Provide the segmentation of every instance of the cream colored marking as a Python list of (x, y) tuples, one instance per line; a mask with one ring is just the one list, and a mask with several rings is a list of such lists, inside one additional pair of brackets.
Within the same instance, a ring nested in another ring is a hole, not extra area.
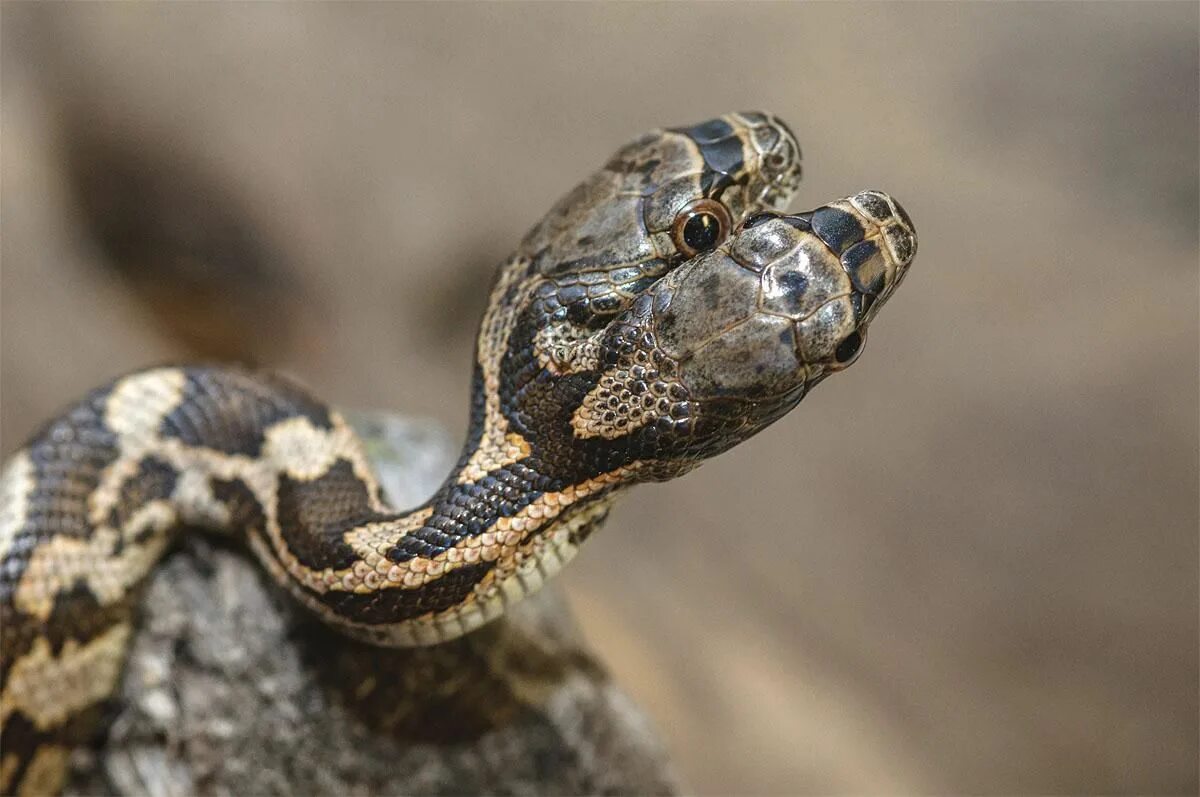
[(521, 555), (501, 564), (496, 568), (497, 578), (502, 578), (523, 561), (532, 561), (545, 568), (543, 574), (547, 579), (556, 573), (577, 550), (578, 546), (570, 541), (572, 536), (587, 525), (597, 521), (606, 515), (616, 497), (616, 491), (574, 513), (546, 534), (533, 538), (519, 553)]
[(182, 370), (174, 368), (160, 368), (132, 375), (121, 380), (115, 384), (106, 402), (105, 415), (105, 424), (120, 437), (129, 438), (133, 441), (148, 441), (158, 436), (157, 432), (164, 418), (181, 404), (187, 377)]
[(157, 499), (148, 502), (137, 508), (121, 530), (121, 534), (126, 544), (132, 543), (148, 531), (163, 532), (175, 525), (178, 520), (176, 508), (169, 500)]
[(178, 508), (181, 521), (213, 530), (228, 530), (230, 519), (229, 507), (217, 499), (213, 492), (211, 480), (207, 473), (197, 470), (184, 470), (178, 477), (172, 497)]
[[(575, 437), (582, 439), (596, 438), (615, 439), (630, 433), (650, 422), (662, 417), (670, 409), (665, 393), (661, 395), (634, 392), (632, 384), (636, 381), (626, 367), (616, 367), (605, 372), (573, 412), (571, 424)], [(620, 404), (616, 410), (607, 405), (614, 396)], [(613, 420), (605, 420), (604, 415), (610, 412), (614, 413)], [(615, 422), (622, 418), (627, 422), (622, 427)], [(659, 407), (662, 402), (667, 402), (667, 408)]]
[[(312, 591), (321, 594), (328, 592), (352, 592), (365, 595), (382, 589), (418, 589), (461, 567), (479, 563), (499, 561), (512, 556), (523, 541), (574, 503), (629, 479), (634, 470), (622, 468), (557, 492), (544, 494), (512, 516), (499, 518), (490, 529), (478, 535), (465, 538), (452, 547), (434, 557), (415, 557), (404, 562), (394, 563), (384, 557), (387, 549), (372, 551), (378, 557), (373, 563), (368, 556), (347, 568), (338, 569), (328, 568), (317, 570), (302, 564), (286, 546), (276, 550), (276, 556), (291, 577)], [(347, 535), (347, 543), (360, 544), (364, 541), (359, 529), (354, 529)], [(377, 574), (368, 585), (367, 576), (372, 573)]]
[[(176, 491), (186, 502), (180, 507), (184, 515), (203, 523), (214, 520), (227, 522), (228, 509), (207, 501), (212, 489), (201, 485), (209, 479), (240, 480), (249, 488), (267, 516), (267, 533), (276, 551), (287, 551), (276, 516), (277, 475), (280, 471), (299, 481), (317, 478), (339, 459), (350, 461), (354, 475), (367, 486), (370, 505), (376, 512), (390, 511), (380, 499), (375, 475), (360, 441), (339, 413), (330, 413), (332, 429), (317, 429), (306, 417), (292, 417), (264, 430), (264, 449), (261, 458), (227, 454), (203, 447), (188, 446), (175, 437), (160, 438), (157, 433), (163, 418), (179, 405), (187, 378), (179, 369), (160, 369), (126, 378), (116, 385), (106, 407), (106, 422), (118, 433), (119, 457), (101, 473), (100, 483), (89, 499), (89, 521), (99, 531), (119, 498), (122, 486), (135, 475), (145, 456), (151, 453), (186, 478)], [(142, 574), (129, 572), (126, 579), (134, 583)], [(154, 562), (138, 559), (149, 567)]]
[[(603, 516), (608, 510), (614, 497), (610, 494), (564, 520), (549, 531), (526, 542), (516, 554), (501, 561), (481, 579), (467, 599), (439, 614), (429, 614), (409, 621), (409, 625), (429, 625), (443, 634), (453, 631), (456, 625), (471, 630), (500, 616), (506, 607), (535, 591), (543, 582), (530, 578), (527, 584), (519, 576), (544, 561), (548, 569), (541, 573), (547, 579), (572, 559), (579, 547), (570, 541), (572, 535), (585, 525)], [(418, 644), (420, 638), (401, 624), (391, 632), (392, 644)]]
[[(346, 633), (379, 645), (405, 647), (446, 641), (471, 631), (501, 616), (507, 606), (527, 594), (519, 583), (506, 589), (496, 584), (496, 570), (489, 571), (464, 601), (437, 614), (432, 613), (393, 625), (366, 625), (338, 618), (332, 621)], [(571, 560), (579, 548), (570, 542), (570, 534), (607, 512), (609, 501), (603, 500), (593, 507), (589, 507), (543, 537), (539, 535), (535, 544), (525, 555), (532, 558), (544, 557), (548, 563), (547, 578)], [(318, 610), (327, 609), (309, 594), (295, 589), (296, 594), (309, 606)], [(511, 565), (499, 563), (498, 567), (504, 568), (505, 580), (511, 573)]]
[[(548, 566), (555, 570), (572, 556), (575, 547), (567, 542), (575, 518), (530, 550), (528, 540), (575, 502), (628, 480), (633, 469), (621, 469), (557, 493), (546, 494), (514, 516), (497, 521), (494, 528), (430, 559), (418, 558), (397, 566), (383, 555), (405, 535), (422, 525), (431, 512), (429, 508), (391, 523), (371, 524), (347, 532), (347, 541), (362, 559), (343, 571), (313, 571), (296, 561), (281, 537), (276, 510), (277, 473), (282, 470), (297, 479), (316, 478), (340, 457), (353, 463), (355, 474), (373, 489), (376, 481), (359, 440), (338, 415), (331, 431), (317, 429), (304, 419), (289, 419), (266, 431), (264, 457), (252, 458), (188, 446), (175, 438), (159, 439), (156, 433), (165, 414), (178, 405), (181, 372), (169, 369), (120, 382), (107, 410), (108, 421), (118, 430), (121, 454), (103, 475), (89, 512), (98, 521), (106, 518), (123, 485), (149, 451), (182, 474), (173, 497), (180, 511), (210, 519), (228, 510), (213, 498), (209, 479), (237, 479), (246, 484), (266, 514), (266, 528), (250, 535), (250, 545), (269, 571), (310, 608), (348, 632), (379, 644), (398, 645), (433, 642), (456, 637), (500, 614), (504, 604), (539, 586)], [(119, 532), (96, 521), (96, 531), (88, 541), (56, 538), (39, 549), (25, 574), (30, 583), (17, 591), (25, 609), (34, 615), (48, 616), (55, 594), (82, 577), (102, 601), (119, 599), (153, 565), (166, 541), (166, 534), (153, 535), (147, 544), (128, 546), (121, 556), (112, 558)], [(418, 588), (460, 567), (482, 561), (496, 561), (497, 565), (464, 602), (441, 613), (390, 626), (370, 626), (336, 617), (312, 594), (333, 590), (367, 592), (387, 588)], [(488, 452), (478, 457), (479, 475), (528, 455), (528, 444), (513, 432), (495, 433), (507, 425), (499, 411), (498, 374), (487, 376)], [(158, 500), (143, 507), (123, 530), (128, 539), (148, 529), (161, 530), (175, 523), (176, 513), (167, 503)], [(506, 346), (510, 318), (493, 318), (490, 346)], [(543, 550), (554, 553), (542, 564), (527, 558)], [(372, 504), (379, 512), (388, 510), (371, 489)], [(78, 659), (75, 642), (60, 657)], [(505, 583), (523, 562), (516, 585)], [(498, 362), (499, 351), (484, 362)], [(35, 653), (44, 659), (49, 653), (38, 648)]]
[[(272, 572), (276, 572), (275, 559), (290, 562), (311, 573), (296, 561), (283, 539), (277, 516), (277, 475), (281, 471), (298, 480), (317, 478), (339, 459), (351, 461), (355, 475), (367, 485), (372, 508), (380, 512), (391, 511), (377, 496), (376, 479), (360, 441), (340, 415), (332, 412), (333, 430), (316, 429), (306, 418), (290, 418), (266, 430), (263, 456), (259, 458), (225, 454), (210, 449), (191, 447), (174, 438), (159, 439), (154, 447), (154, 455), (191, 480), (204, 479), (238, 480), (247, 486), (264, 512), (266, 519), (264, 532), (270, 542), (269, 550), (263, 548), (261, 540), (252, 536), (252, 547)], [(367, 547), (372, 541), (391, 540), (393, 545), (402, 535), (420, 526), (431, 510), (402, 518), (394, 523), (371, 524), (370, 528), (350, 530), (351, 543), (365, 560), (373, 554)], [(136, 463), (145, 452), (139, 451), (134, 457), (114, 463), (105, 477), (112, 480), (107, 490), (118, 496), (121, 483), (136, 471)], [(352, 579), (364, 587), (372, 565), (363, 560), (338, 577)], [(324, 581), (303, 579), (305, 587), (322, 593), (328, 588)], [(376, 570), (385, 562), (390, 570), (391, 563), (375, 553)], [(384, 572), (370, 579), (383, 581)]]
[(345, 534), (344, 540), (360, 558), (366, 559), (369, 555), (383, 556), (400, 541), (402, 537), (421, 527), (432, 514), (432, 507), (427, 507), (406, 516), (397, 522), (369, 523), (353, 528)]
[(0, 697), (0, 725), (15, 711), (19, 711), (28, 717), (38, 730), (45, 731), (53, 728), (83, 709), (107, 697), (113, 692), (120, 674), (131, 626), (123, 623), (114, 626), (82, 645), (72, 639), (67, 640), (58, 656), (53, 655), (48, 640), (36, 638), (30, 651), (14, 663)]
[(136, 476), (141, 465), (146, 452), (153, 441), (136, 443), (118, 438), (119, 453), (116, 459), (101, 471), (96, 489), (88, 497), (88, 521), (90, 526), (97, 527), (105, 524), (112, 510), (120, 500), (121, 490), (124, 485)]
[(265, 430), (262, 458), (276, 465), (279, 470), (298, 481), (309, 481), (322, 477), (339, 458), (349, 459), (357, 472), (361, 462), (365, 467), (366, 457), (358, 438), (339, 416), (330, 430), (317, 428), (306, 416), (296, 416), (277, 423)]
[(486, 430), (480, 444), (458, 477), (458, 483), (475, 482), (494, 471), (519, 461), (531, 453), (531, 446), (521, 435), (509, 431), (500, 439)]
[[(473, 601), (466, 601), (454, 608), (462, 611), (482, 613), (487, 621), (502, 613), (506, 607), (538, 589), (572, 559), (578, 551), (578, 546), (571, 542), (572, 535), (590, 523), (595, 522), (606, 514), (616, 496), (611, 493), (605, 497), (575, 513), (545, 534), (536, 536), (515, 555), (500, 562), (476, 588)], [(531, 575), (534, 567), (539, 575)]]
[[(158, 559), (169, 541), (166, 531), (176, 524), (177, 517), (174, 507), (167, 501), (159, 499), (139, 507), (121, 531), (105, 526), (97, 528), (87, 540), (60, 536), (50, 538), (35, 549), (18, 583), (12, 602), (18, 609), (44, 621), (50, 617), (56, 598), (80, 582), (85, 583), (101, 605), (109, 605), (124, 598), (130, 588), (140, 581)], [(130, 544), (146, 531), (155, 531), (142, 544)], [(119, 555), (113, 555), (121, 538), (126, 542)]]
[(38, 748), (27, 769), (18, 793), (20, 797), (43, 797), (58, 793), (61, 789), (65, 779), (69, 753), (67, 748), (57, 745), (46, 745)]
[(562, 375), (597, 369), (599, 367), (600, 341), (603, 332), (591, 333), (566, 323), (548, 325), (538, 330), (534, 338), (534, 350), (541, 367), (549, 370), (553, 373)]
[[(297, 480), (313, 479), (340, 458), (351, 462), (354, 475), (367, 486), (370, 505), (377, 512), (391, 511), (378, 497), (377, 481), (361, 442), (339, 414), (331, 413), (332, 430), (320, 430), (304, 418), (290, 418), (264, 431), (265, 443), (262, 458), (225, 454), (211, 449), (188, 446), (176, 438), (153, 440), (153, 454), (181, 474), (203, 474), (206, 479), (238, 480), (247, 486), (264, 512), (266, 519), (266, 533), (277, 556), (285, 559), (291, 556), (283, 539), (277, 516), (277, 495), (278, 473), (282, 472)], [(122, 457), (111, 465), (102, 476), (102, 484), (94, 496), (93, 524), (99, 526), (106, 515), (100, 512), (117, 499), (122, 483), (136, 473), (137, 466), (149, 447), (149, 443), (123, 452)], [(152, 560), (138, 559), (148, 567), (154, 564)], [(319, 459), (320, 472), (311, 464)], [(104, 501), (94, 501), (99, 494), (106, 496)], [(129, 578), (137, 580), (131, 570)]]
[[(541, 586), (541, 582), (558, 571), (574, 556), (578, 546), (570, 542), (571, 534), (607, 512), (614, 496), (608, 496), (571, 515), (544, 535), (533, 534), (547, 525), (557, 522), (563, 511), (584, 498), (630, 481), (638, 468), (621, 468), (556, 493), (547, 493), (512, 517), (500, 518), (489, 532), (465, 540), (434, 558), (417, 557), (401, 564), (383, 558), (373, 571), (365, 560), (343, 570), (312, 570), (296, 560), (289, 551), (271, 552), (266, 541), (252, 533), (249, 544), (277, 580), (287, 585), (292, 594), (321, 617), (355, 637), (381, 645), (402, 646), (429, 644), (454, 638), (499, 616), (506, 606)], [(461, 565), (494, 560), (496, 565), (463, 601), (438, 614), (429, 614), (391, 625), (374, 625), (355, 622), (333, 614), (315, 595), (333, 591), (368, 593), (387, 588), (414, 589), (432, 582)], [(360, 545), (373, 533), (394, 534), (395, 529), (351, 530), (346, 539)], [(366, 573), (382, 573), (386, 564), (387, 575), (369, 588), (365, 584)], [(526, 561), (524, 573), (528, 586), (515, 574)]]
[[(316, 429), (306, 418), (290, 418), (264, 431), (266, 441), (262, 458), (225, 454), (209, 449), (190, 447), (175, 438), (162, 439), (156, 446), (154, 454), (180, 473), (191, 471), (203, 472), (210, 478), (244, 481), (264, 507), (273, 506), (277, 474), (284, 473), (295, 480), (310, 480), (318, 477), (339, 458), (349, 461), (355, 476), (367, 485), (371, 508), (381, 512), (389, 511), (388, 507), (376, 498), (376, 479), (361, 442), (340, 416), (333, 414), (333, 430)], [(322, 468), (319, 473), (305, 457), (320, 457)]]
[(522, 278), (527, 263), (522, 260), (513, 260), (504, 267), (493, 291), (477, 339), (478, 361), (482, 371), (485, 399), (484, 430), (479, 444), (458, 477), (458, 484), (477, 481), (490, 472), (515, 462), (529, 455), (529, 445), (520, 435), (510, 432), (507, 421), (500, 409), (500, 365), (519, 308), (525, 304), (525, 299), (536, 287), (538, 280), (531, 280), (522, 289), (522, 294), (513, 301), (505, 303), (502, 298), (508, 290)]
[(25, 522), (28, 509), (28, 499), (35, 486), (35, 469), (27, 451), (21, 451), (13, 456), (5, 466), (0, 478), (0, 560), (6, 555), (17, 533)]
[(97, 487), (88, 498), (88, 521), (93, 528), (102, 526), (119, 500), (122, 486), (136, 475), (146, 453), (159, 443), (158, 433), (164, 419), (182, 403), (186, 377), (183, 371), (173, 368), (160, 368), (132, 375), (118, 381), (114, 386), (105, 404), (105, 424), (117, 435), (118, 457), (101, 472)]

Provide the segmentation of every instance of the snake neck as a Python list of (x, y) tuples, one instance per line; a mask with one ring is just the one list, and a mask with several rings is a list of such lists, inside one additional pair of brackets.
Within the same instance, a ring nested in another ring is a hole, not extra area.
[[(20, 627), (42, 627), (80, 595), (103, 607), (124, 605), (168, 546), (177, 529), (198, 526), (243, 537), (271, 575), (325, 621), (351, 635), (382, 645), (426, 644), (453, 638), (499, 615), (513, 601), (536, 588), (573, 556), (578, 545), (601, 521), (626, 475), (610, 472), (570, 485), (547, 474), (534, 453), (492, 425), (476, 435), (455, 471), (429, 500), (410, 512), (398, 512), (385, 501), (361, 441), (344, 420), (292, 384), (230, 367), (157, 368), (128, 376), (99, 391), (43, 431), (5, 467), (0, 522), (0, 608)], [(58, 477), (66, 463), (74, 463), (71, 478)]]
[(616, 494), (632, 480), (634, 470), (625, 468), (575, 480), (552, 475), (524, 439), (492, 422), (470, 437), (457, 465), (433, 496), (413, 510), (399, 513), (386, 503), (360, 443), (341, 417), (332, 412), (326, 429), (299, 415), (268, 429), (260, 468), (265, 472), (219, 484), (218, 503), (231, 508), (220, 525), (245, 531), (250, 547), (274, 577), (320, 617), (354, 637), (389, 647), (425, 644), (452, 639), (497, 617), (512, 603), (537, 589), (575, 555), (578, 546), (604, 519)]

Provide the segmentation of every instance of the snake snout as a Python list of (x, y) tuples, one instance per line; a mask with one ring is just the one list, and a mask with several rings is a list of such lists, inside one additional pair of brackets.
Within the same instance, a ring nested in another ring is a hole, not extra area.
[(916, 253), (917, 240), (914, 226), (910, 217), (900, 203), (886, 193), (876, 190), (861, 191), (848, 199), (849, 204), (867, 221), (869, 226), (874, 227), (877, 231), (895, 267), (902, 272), (908, 267)]
[(840, 263), (851, 282), (857, 314), (861, 315), (874, 303), (890, 294), (903, 278), (915, 255), (917, 240), (911, 218), (899, 203), (882, 191), (867, 190), (809, 212), (787, 216), (788, 223), (799, 230), (811, 232)]

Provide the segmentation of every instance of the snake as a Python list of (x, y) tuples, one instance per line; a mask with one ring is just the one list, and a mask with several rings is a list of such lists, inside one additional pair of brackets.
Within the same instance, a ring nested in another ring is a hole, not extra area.
[(801, 153), (794, 133), (774, 114), (742, 111), (684, 127), (658, 129), (633, 139), (558, 201), (499, 267), (476, 338), (467, 438), (451, 474), (426, 502), (402, 512), (388, 504), (360, 441), (342, 416), (289, 378), (238, 366), (214, 364), (159, 366), (128, 374), (94, 390), (48, 423), (4, 463), (0, 486), (0, 793), (43, 794), (61, 791), (72, 749), (96, 742), (123, 670), (143, 583), (179, 535), (197, 529), (242, 541), (269, 577), (320, 619), (352, 638), (381, 646), (433, 645), (461, 636), (493, 620), (560, 570), (630, 486), (673, 479), (762, 430), (797, 405), (819, 382), (857, 361), (873, 318), (905, 276), (916, 251), (915, 227), (902, 207), (884, 191), (865, 190), (803, 213), (785, 212), (801, 180)]

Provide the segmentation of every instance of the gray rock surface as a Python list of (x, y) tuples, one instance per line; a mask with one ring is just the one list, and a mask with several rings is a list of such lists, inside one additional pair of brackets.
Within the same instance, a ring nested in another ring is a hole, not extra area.
[[(68, 794), (241, 795), (278, 794), (665, 794), (679, 791), (662, 747), (642, 714), (610, 680), (594, 655), (583, 646), (562, 598), (552, 587), (522, 603), (509, 616), (458, 641), (426, 649), (384, 650), (346, 640), (297, 608), (242, 551), (197, 534), (169, 556), (151, 579), (108, 741), (98, 753), (78, 755)], [(441, 480), (454, 454), (450, 441), (436, 427), (380, 414), (355, 417), (396, 505), (414, 503)]]

